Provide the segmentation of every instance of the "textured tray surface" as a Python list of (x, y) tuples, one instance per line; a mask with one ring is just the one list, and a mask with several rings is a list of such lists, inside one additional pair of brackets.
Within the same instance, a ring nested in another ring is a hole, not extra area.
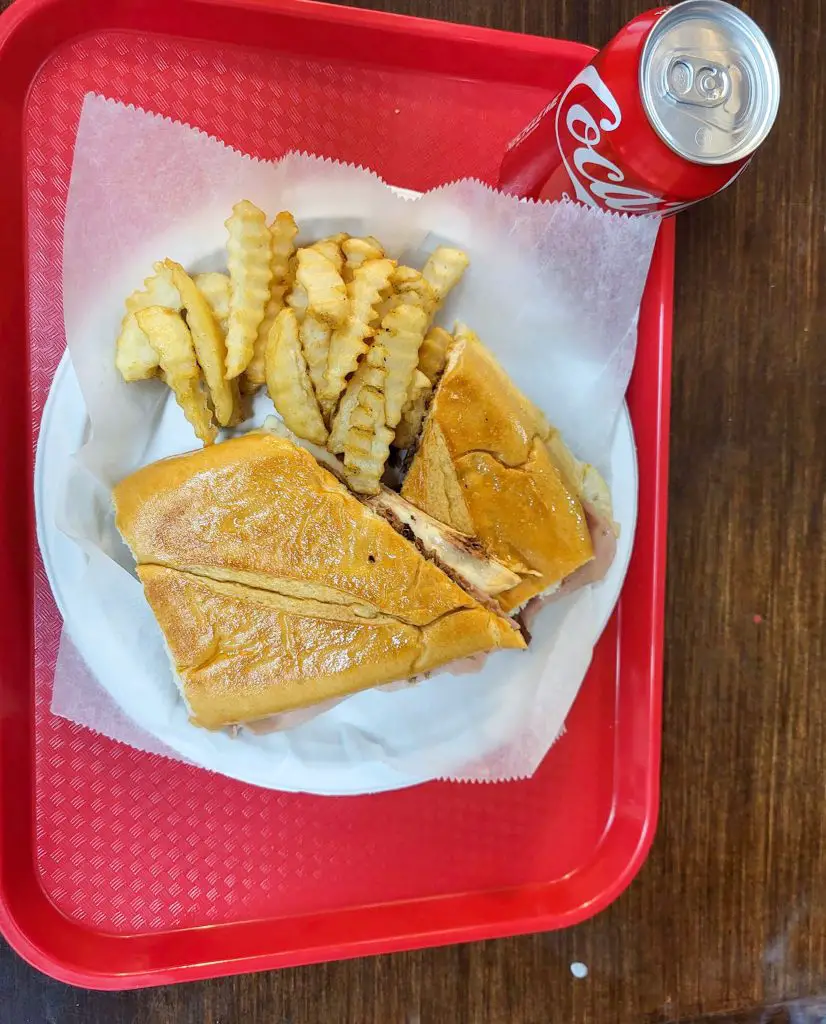
[[(534, 780), (505, 786), (433, 785), (402, 793), (340, 801), (269, 793), (131, 750), (52, 717), (48, 708), (60, 623), (40, 565), (36, 583), (36, 819), (39, 869), (45, 891), (65, 915), (106, 932), (129, 933), (255, 918), (270, 918), (430, 895), (541, 883), (561, 877), (591, 859), (610, 813), (613, 776), (610, 735), (614, 720), (616, 631), (613, 622), (600, 646), (597, 660), (570, 719), (577, 741), (562, 740)], [(30, 94), (26, 119), (32, 359), (32, 421), (35, 435), (51, 378), (64, 346), (60, 288), (62, 222), (80, 101), (89, 89), (177, 117), (261, 157), (276, 157), (288, 148), (301, 148), (373, 167), (388, 180), (419, 190), (465, 174), (491, 180), (504, 143), (541, 106), (543, 95), (531, 89), (448, 80), (441, 76), (319, 63), (285, 55), (157, 37), (109, 33), (66, 45), (45, 64)]]

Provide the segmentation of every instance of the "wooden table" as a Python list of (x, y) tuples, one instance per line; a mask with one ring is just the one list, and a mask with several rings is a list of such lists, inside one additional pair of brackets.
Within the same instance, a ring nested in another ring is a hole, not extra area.
[[(0, 1022), (234, 1024), (545, 1024), (695, 1021), (706, 1013), (730, 1024), (824, 1019), (826, 1007), (810, 1001), (826, 991), (826, 535), (826, 59), (823, 55), (826, 3), (821, 0), (752, 0), (741, 5), (761, 23), (776, 47), (784, 89), (778, 125), (749, 172), (727, 193), (679, 217), (678, 235), (662, 813), (657, 838), (647, 863), (626, 894), (599, 917), (569, 931), (136, 993), (101, 994), (76, 991), (38, 975), (4, 947), (0, 955)], [(601, 43), (646, 6), (643, 0), (380, 0), (372, 5), (419, 15)], [(588, 965), (587, 979), (572, 976), (572, 961)]]

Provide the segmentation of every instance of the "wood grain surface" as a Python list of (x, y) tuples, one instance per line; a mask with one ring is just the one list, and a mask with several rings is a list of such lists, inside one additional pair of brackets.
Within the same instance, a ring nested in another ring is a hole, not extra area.
[[(752, 167), (731, 190), (679, 217), (676, 285), (662, 809), (658, 834), (648, 862), (628, 891), (599, 917), (569, 931), (133, 993), (99, 994), (74, 990), (39, 976), (5, 947), (0, 954), (0, 1023), (71, 1024), (236, 1024), (527, 1024), (695, 1022), (704, 1019), (751, 1024), (826, 1020), (826, 929), (826, 651), (824, 647), (826, 464), (826, 59), (823, 53), (826, 3), (819, 0), (752, 0), (741, 5), (762, 24), (776, 48), (784, 85), (779, 123)], [(406, 13), (602, 43), (647, 4), (642, 0), (388, 0), (371, 4)], [(572, 960), (588, 965), (587, 979), (572, 977)]]

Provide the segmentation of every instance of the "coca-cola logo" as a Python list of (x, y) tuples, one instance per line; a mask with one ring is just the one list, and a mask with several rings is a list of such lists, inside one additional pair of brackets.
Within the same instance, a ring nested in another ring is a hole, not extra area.
[[(556, 113), (555, 126), (558, 147), (578, 200), (586, 204), (616, 211), (639, 213), (671, 213), (685, 204), (666, 200), (649, 192), (627, 185), (624, 171), (605, 154), (604, 135), (616, 130), (622, 122), (622, 112), (614, 96), (593, 65), (588, 65), (571, 83), (562, 96)], [(590, 102), (574, 102), (574, 98)], [(584, 95), (581, 86), (588, 90)]]

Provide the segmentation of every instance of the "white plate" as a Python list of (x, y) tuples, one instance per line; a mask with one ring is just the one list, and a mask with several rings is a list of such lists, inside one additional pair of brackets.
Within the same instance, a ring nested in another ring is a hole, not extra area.
[[(480, 676), (439, 677), (391, 694), (375, 691), (358, 694), (289, 733), (288, 750), (283, 750), (285, 733), (275, 737), (245, 737), (250, 749), (247, 767), (239, 771), (236, 765), (226, 773), (248, 782), (289, 791), (304, 791), (328, 795), (345, 795), (392, 790), (416, 784), (423, 779), (404, 775), (367, 756), (355, 763), (344, 756), (349, 727), (379, 745), (382, 738), (374, 723), (379, 722), (397, 738), (418, 715), (444, 723), (442, 743), (459, 743), (499, 711), (496, 697), (520, 654), (502, 651), (492, 658), (498, 668), (497, 679), (483, 682)], [(86, 410), (70, 360), (65, 354), (55, 375), (42, 418), (36, 456), (34, 488), (38, 539), (50, 584), (70, 637), (88, 664), (93, 667), (101, 644), (100, 629), (87, 615), (75, 614), (68, 595), (76, 591), (85, 571), (86, 556), (76, 544), (57, 529), (55, 519), (56, 504), (71, 456), (83, 445), (88, 425)], [(613, 444), (610, 469), (615, 517), (623, 525), (616, 558), (605, 579), (592, 589), (602, 630), (607, 622), (621, 590), (631, 552), (637, 512), (637, 461), (632, 429), (627, 409), (623, 407)], [(184, 703), (180, 702), (169, 728), (154, 734), (176, 753), (198, 764), (198, 750), (187, 742), (195, 728), (186, 724)], [(132, 719), (145, 728), (140, 694), (127, 695), (106, 686), (112, 696)], [(232, 758), (234, 741), (220, 733), (214, 735), (214, 753)], [(173, 401), (168, 411), (177, 413)]]

